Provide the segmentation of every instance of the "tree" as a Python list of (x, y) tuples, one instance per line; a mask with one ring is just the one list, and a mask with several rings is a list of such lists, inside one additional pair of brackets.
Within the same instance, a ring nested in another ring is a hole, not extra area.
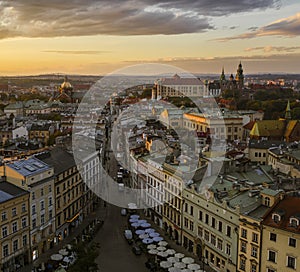
[(99, 271), (98, 266), (98, 265), (95, 261), (99, 254), (98, 249), (99, 249), (99, 245), (94, 243), (90, 245), (86, 246), (88, 245), (81, 243), (75, 248), (75, 250), (77, 254), (78, 258), (74, 264), (74, 265), (70, 266), (68, 270), (68, 271), (73, 272), (80, 272), (84, 271), (91, 272), (95, 272)]

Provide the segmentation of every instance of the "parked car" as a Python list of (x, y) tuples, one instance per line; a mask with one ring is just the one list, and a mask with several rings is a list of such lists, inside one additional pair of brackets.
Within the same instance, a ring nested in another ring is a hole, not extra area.
[(71, 265), (71, 261), (69, 257), (67, 256), (65, 257), (64, 257), (60, 265), (62, 268), (66, 269)]
[(124, 235), (129, 244), (131, 244), (133, 242), (133, 238), (132, 231), (127, 229), (124, 231)]
[(133, 245), (132, 250), (135, 255), (141, 255), (142, 252), (140, 247), (137, 245)]
[(127, 211), (124, 207), (122, 210), (121, 208), (121, 214), (122, 216), (126, 216), (127, 215)]

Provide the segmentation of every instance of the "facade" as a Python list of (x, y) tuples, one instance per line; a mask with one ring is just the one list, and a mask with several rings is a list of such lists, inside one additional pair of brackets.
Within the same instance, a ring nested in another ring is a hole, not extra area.
[(83, 199), (82, 199), (84, 187), (83, 181), (78, 170), (72, 154), (61, 148), (55, 148), (50, 151), (37, 155), (37, 158), (41, 160), (45, 163), (52, 166), (54, 169), (54, 191), (55, 215), (55, 242), (58, 242), (68, 236), (78, 225), (82, 220), (84, 215), (83, 212)]
[(30, 209), (30, 230), (32, 258), (33, 261), (37, 259), (41, 253), (44, 253), (54, 245), (55, 225), (55, 215), (54, 192), (54, 171), (52, 167), (33, 157), (23, 160), (19, 160), (11, 163), (7, 163), (5, 167), (7, 181), (21, 188), (30, 192), (30, 197), (29, 201)]
[(188, 78), (180, 77), (177, 73), (171, 78), (163, 78), (155, 82), (155, 87), (153, 88), (153, 92), (157, 91), (155, 96), (153, 93), (151, 98), (156, 97), (158, 101), (159, 99), (169, 97), (202, 97), (208, 95), (208, 90), (200, 79), (194, 78)]
[(2, 181), (0, 184), (0, 211), (1, 215), (0, 256), (0, 270), (4, 272), (13, 272), (29, 263), (31, 259), (30, 246), (30, 223), (29, 192), (26, 191), (10, 183)]
[(203, 114), (195, 113), (185, 113), (183, 117), (183, 126), (185, 129), (200, 132), (208, 133), (212, 139), (224, 140), (230, 141), (239, 139), (241, 141), (243, 134), (243, 118), (237, 115), (210, 116), (204, 116)]
[(55, 130), (54, 126), (51, 124), (41, 124), (43, 125), (36, 124), (32, 124), (29, 130), (29, 139), (32, 140), (36, 140), (36, 141), (45, 145), (47, 145), (49, 141), (51, 135), (53, 135)]
[(291, 196), (287, 196), (275, 204), (265, 216), (263, 222), (263, 239), (261, 255), (261, 265), (262, 271), (272, 272), (277, 271), (300, 271), (299, 259), (300, 259), (299, 251), (300, 227), (300, 198)]

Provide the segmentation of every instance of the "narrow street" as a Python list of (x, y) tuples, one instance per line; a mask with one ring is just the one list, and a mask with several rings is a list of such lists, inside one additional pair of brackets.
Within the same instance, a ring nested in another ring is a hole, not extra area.
[(103, 226), (97, 234), (93, 241), (100, 243), (100, 253), (96, 260), (100, 272), (117, 272), (121, 271), (128, 272), (148, 272), (148, 269), (144, 266), (147, 259), (145, 254), (143, 252), (141, 256), (137, 256), (132, 252), (131, 245), (128, 244), (123, 234), (124, 229), (126, 229), (127, 223), (127, 217), (120, 214), (121, 208), (111, 205), (107, 205), (107, 216)]

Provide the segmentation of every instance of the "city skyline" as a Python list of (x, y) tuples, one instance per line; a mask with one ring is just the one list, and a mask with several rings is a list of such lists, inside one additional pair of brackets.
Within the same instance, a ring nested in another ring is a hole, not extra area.
[(46, 73), (62, 73), (103, 75), (124, 67), (141, 63), (161, 63), (177, 66), (193, 73), (220, 73), (223, 66), (226, 74), (236, 73), (237, 63), (242, 61), (245, 73), (300, 73), (299, 65), (300, 55), (300, 22), (299, 3), (295, 0), (220, 1), (216, 3), (206, 0), (190, 3), (183, 1), (162, 1), (158, 3), (150, 0), (136, 1), (86, 1), (83, 5), (76, 0), (65, 3), (30, 0), (25, 3), (21, 1), (0, 1), (0, 54), (1, 58), (0, 75), (28, 75)]

